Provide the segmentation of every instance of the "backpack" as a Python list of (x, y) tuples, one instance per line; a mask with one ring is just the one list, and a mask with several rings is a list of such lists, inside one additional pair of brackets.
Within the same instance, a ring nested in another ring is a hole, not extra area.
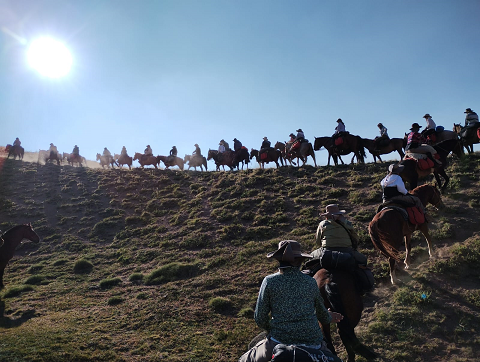
[(342, 362), (342, 360), (331, 352), (312, 348), (308, 347), (291, 345), (277, 344), (274, 348), (272, 352), (273, 353), (272, 357), (271, 362)]
[(406, 209), (408, 214), (409, 220), (409, 222), (415, 225), (423, 224), (425, 222), (425, 218), (424, 214), (420, 211), (418, 207), (414, 206), (415, 207), (407, 207)]

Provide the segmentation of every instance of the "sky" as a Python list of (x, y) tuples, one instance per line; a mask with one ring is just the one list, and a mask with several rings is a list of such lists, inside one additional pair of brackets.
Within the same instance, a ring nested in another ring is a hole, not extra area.
[[(344, 120), (347, 132), (371, 139), (380, 134), (376, 124), (382, 121), (391, 137), (402, 137), (415, 121), (425, 127), (424, 114), (429, 113), (437, 124), (451, 130), (454, 123), (464, 122), (466, 108), (480, 110), (480, 0), (402, 0), (98, 0), (0, 0), (0, 145), (6, 145), (19, 137), (26, 151), (46, 150), (52, 141), (61, 152), (70, 152), (77, 143), (81, 155), (91, 160), (106, 147), (114, 154), (125, 145), (130, 155), (144, 150), (149, 143), (155, 155), (167, 155), (174, 144), (180, 157), (193, 152), (195, 143), (199, 144), (204, 155), (224, 138), (232, 146), (235, 137), (249, 148), (259, 148), (265, 136), (273, 143), (287, 140), (290, 133), (302, 128), (307, 139), (333, 135), (338, 117)], [(41, 75), (28, 64), (26, 56), (30, 43), (44, 35), (63, 43), (72, 53), (72, 67), (65, 77), (52, 79)], [(317, 165), (326, 165), (328, 152), (316, 151)], [(367, 163), (374, 160), (367, 152)], [(213, 161), (209, 161), (209, 170), (214, 168)]]

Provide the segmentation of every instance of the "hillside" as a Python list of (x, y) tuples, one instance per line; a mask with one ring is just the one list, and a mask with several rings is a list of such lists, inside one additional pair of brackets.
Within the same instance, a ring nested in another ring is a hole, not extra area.
[[(236, 361), (259, 330), (251, 317), (262, 278), (275, 270), (275, 264), (264, 257), (283, 239), (296, 239), (308, 250), (314, 250), (314, 233), (320, 220), (318, 213), (328, 204), (338, 201), (361, 235), (360, 250), (367, 254), (376, 278), (376, 289), (365, 297), (365, 311), (357, 331), (359, 338), (381, 355), (380, 361), (474, 361), (480, 350), (480, 340), (477, 330), (480, 320), (480, 236), (478, 225), (480, 214), (480, 156), (473, 155), (453, 162), (448, 170), (452, 183), (443, 198), (446, 208), (438, 212), (429, 207), (433, 220), (431, 227), (436, 258), (429, 261), (425, 240), (415, 233), (412, 270), (397, 272), (402, 284), (394, 287), (389, 284), (387, 260), (374, 251), (366, 229), (381, 199), (379, 181), (385, 176), (387, 164), (329, 167), (284, 168), (235, 172), (187, 172), (149, 169), (109, 170), (49, 165), (0, 159), (0, 228), (4, 231), (17, 224), (31, 222), (43, 240), (37, 244), (27, 242), (20, 246), (5, 272), (5, 289), (0, 292), (0, 361), (219, 361)], [(337, 343), (341, 357), (346, 357), (342, 347)]]

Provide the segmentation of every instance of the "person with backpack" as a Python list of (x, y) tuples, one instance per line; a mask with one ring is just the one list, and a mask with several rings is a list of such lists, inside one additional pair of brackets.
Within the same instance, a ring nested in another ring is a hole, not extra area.
[(300, 243), (293, 240), (283, 240), (278, 245), (278, 249), (274, 252), (267, 254), (267, 258), (279, 261), (278, 272), (265, 277), (260, 288), (254, 316), (257, 325), (268, 332), (267, 336), (239, 358), (239, 362), (266, 362), (271, 360), (274, 347), (280, 344), (303, 346), (326, 351), (331, 354), (323, 338), (323, 334), (318, 322), (327, 323), (337, 323), (344, 318), (341, 314), (329, 311), (325, 308), (320, 291), (314, 279), (300, 271), (300, 267), (304, 261), (312, 256), (302, 252)]

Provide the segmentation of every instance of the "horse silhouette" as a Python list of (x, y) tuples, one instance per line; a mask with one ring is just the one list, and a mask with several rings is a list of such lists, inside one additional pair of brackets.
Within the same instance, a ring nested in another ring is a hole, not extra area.
[[(324, 147), (329, 152), (327, 165), (330, 166), (330, 159), (332, 158), (336, 167), (338, 164), (338, 159), (343, 165), (344, 163), (340, 155), (346, 155), (350, 153), (350, 151), (340, 151), (336, 149), (332, 137), (315, 137), (314, 146), (314, 150), (317, 151)], [(353, 163), (355, 155), (352, 159), (351, 163)]]
[(29, 240), (36, 243), (40, 241), (40, 238), (34, 230), (31, 224), (24, 224), (15, 226), (5, 232), (1, 237), (3, 240), (3, 245), (0, 246), (0, 290), (4, 288), (3, 279), (5, 269), (8, 263), (13, 256), (16, 248), (24, 239)]
[(174, 156), (157, 156), (158, 163), (158, 165), (161, 160), (164, 164), (166, 169), (173, 166), (178, 166), (182, 171), (184, 168), (184, 162), (180, 157)]
[[(344, 154), (348, 154), (353, 152), (359, 163), (364, 163), (364, 159), (366, 156), (361, 136), (352, 135), (348, 132), (337, 137), (338, 138), (342, 138), (343, 142), (339, 145), (335, 145), (334, 148), (335, 153), (343, 155)], [(353, 164), (353, 157), (352, 162)]]
[(127, 154), (114, 154), (114, 159), (117, 163), (119, 167), (123, 167), (121, 166), (126, 165), (131, 169), (132, 163), (133, 158)]
[(106, 165), (107, 166), (107, 169), (110, 165), (113, 169), (114, 165), (115, 165), (119, 166), (117, 162), (115, 161), (114, 157), (110, 156), (102, 155), (98, 153), (96, 155), (96, 160), (99, 161), (99, 162), (103, 169)]
[(382, 142), (379, 147), (375, 147), (375, 140), (370, 139), (362, 138), (363, 146), (370, 152), (374, 159), (375, 164), (377, 158), (382, 162), (383, 162), (380, 156), (384, 154), (388, 154), (392, 152), (397, 151), (400, 157), (400, 161), (404, 156), (404, 150), (403, 152), (404, 144), (404, 140), (400, 138), (392, 138), (388, 140), (388, 144), (387, 142), (384, 143)]
[(138, 160), (138, 161), (143, 169), (145, 165), (153, 165), (157, 170), (158, 168), (157, 166), (160, 162), (160, 160), (156, 157), (152, 155), (145, 155), (141, 153), (137, 152), (134, 155), (133, 161)]
[[(433, 172), (435, 178), (438, 186), (443, 191), (445, 190), (449, 182), (449, 176), (446, 174), (445, 169), (448, 165), (448, 161), (447, 157), (452, 151), (460, 158), (464, 154), (461, 141), (457, 139), (443, 141), (433, 146), (433, 147), (437, 152), (440, 157), (441, 165), (435, 164), (433, 169), (420, 170), (417, 165), (417, 161), (413, 159), (404, 159), (399, 163), (405, 166), (400, 175), (404, 181), (408, 181), (410, 190), (416, 188), (418, 183), (419, 178), (422, 178), (427, 176)], [(445, 181), (442, 186), (442, 184), (440, 177), (441, 175)]]
[(259, 154), (259, 151), (255, 149), (251, 149), (250, 155), (250, 159), (253, 159), (255, 157), (261, 168), (264, 169), (264, 163), (275, 162), (275, 163), (278, 169), (280, 166), (277, 160), (280, 160), (282, 166), (284, 165), (283, 163), (283, 159), (280, 151), (276, 149), (272, 148), (269, 148), (265, 153), (267, 155), (263, 160)]
[(69, 165), (73, 166), (75, 162), (79, 164), (79, 166), (82, 166), (82, 162), (84, 162), (86, 166), (86, 160), (83, 156), (79, 155), (76, 155), (72, 153), (65, 153), (65, 152), (61, 155), (63, 155), (63, 159), (66, 159)]
[[(374, 246), (380, 253), (387, 257), (389, 261), (391, 283), (395, 285), (397, 281), (395, 273), (395, 262), (401, 262), (400, 253), (399, 249), (404, 243), (406, 251), (404, 262), (406, 270), (410, 267), (411, 239), (412, 233), (416, 230), (420, 230), (425, 237), (428, 247), (429, 256), (433, 258), (432, 247), (432, 241), (429, 234), (428, 225), (426, 222), (418, 225), (414, 225), (405, 219), (401, 212), (395, 209), (386, 208), (377, 213), (369, 224), (368, 228), (371, 239)], [(425, 184), (409, 192), (419, 198), (425, 207), (430, 202), (435, 208), (439, 209), (444, 207), (440, 192), (435, 186)]]
[(462, 127), (461, 124), (456, 124), (454, 123), (453, 131), (460, 137), (462, 144), (465, 149), (467, 149), (468, 154), (472, 154), (474, 152), (473, 149), (473, 144), (477, 144), (480, 143), (479, 132), (480, 127), (480, 123), (478, 123), (477, 127), (472, 127), (472, 128), (468, 134), (467, 136), (466, 127)]
[(184, 159), (184, 163), (185, 165), (188, 161), (188, 171), (192, 166), (193, 168), (194, 166), (195, 172), (197, 167), (200, 167), (201, 171), (203, 171), (203, 167), (205, 167), (205, 171), (207, 171), (207, 161), (205, 157), (200, 155), (201, 156), (195, 155), (185, 155)]
[(40, 159), (41, 159), (46, 163), (49, 161), (57, 161), (57, 165), (60, 165), (63, 159), (63, 158), (59, 152), (56, 152), (48, 150), (39, 150), (38, 155), (37, 163), (40, 163)]
[(15, 160), (17, 156), (19, 159), (23, 159), (24, 155), (24, 148), (19, 145), (15, 145), (13, 146), (9, 144), (7, 144), (5, 148), (5, 152), (8, 152), (7, 159), (8, 159), (12, 154)]
[(230, 150), (220, 154), (217, 150), (211, 150), (209, 149), (207, 157), (207, 161), (213, 159), (216, 165), (216, 170), (218, 171), (220, 170), (220, 166), (224, 167), (225, 165), (229, 167), (231, 171), (232, 170), (236, 167), (235, 164), (235, 154), (234, 152)]
[(239, 171), (239, 165), (241, 161), (242, 166), (242, 170), (243, 170), (243, 166), (246, 165), (248, 170), (248, 164), (250, 161), (250, 156), (247, 148), (246, 147), (242, 147), (241, 149), (235, 152), (234, 161), (234, 165)]
[(287, 160), (289, 162), (291, 166), (295, 166), (297, 165), (294, 161), (294, 156), (288, 153), (289, 148), (291, 147), (291, 143), (277, 141), (274, 146), (274, 148), (280, 151), (285, 165), (287, 164)]

